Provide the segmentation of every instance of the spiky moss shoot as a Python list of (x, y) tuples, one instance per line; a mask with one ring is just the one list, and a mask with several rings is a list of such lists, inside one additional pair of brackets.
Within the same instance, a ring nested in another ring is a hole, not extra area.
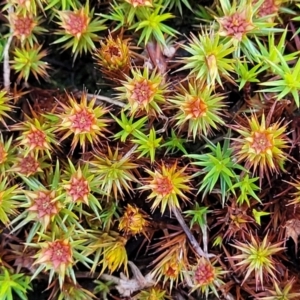
[[(40, 271), (44, 269), (46, 270), (50, 270), (49, 283), (56, 272), (59, 278), (60, 287), (62, 287), (66, 274), (70, 275), (69, 269), (72, 268), (74, 262), (73, 257), (72, 245), (70, 243), (69, 239), (57, 239), (53, 241), (47, 241), (39, 244), (41, 250), (34, 256), (35, 260), (34, 265), (39, 265), (38, 270)], [(72, 276), (73, 281), (75, 281), (75, 277)]]
[(41, 60), (48, 54), (47, 50), (41, 50), (43, 45), (34, 45), (32, 48), (27, 42), (24, 46), (15, 49), (14, 53), (14, 57), (12, 63), (12, 68), (19, 74), (17, 78), (17, 82), (20, 82), (22, 78), (27, 82), (31, 73), (37, 81), (39, 81), (39, 77), (46, 78), (49, 76), (47, 70), (50, 68), (46, 61)]
[[(123, 270), (125, 271), (126, 275), (128, 275), (128, 265), (127, 267), (128, 260), (126, 248), (127, 238), (123, 237), (117, 232), (109, 230), (110, 226), (111, 225), (107, 226), (107, 222), (112, 223), (116, 223), (111, 220), (107, 220), (113, 215), (118, 218), (118, 214), (114, 214), (114, 212), (107, 210), (103, 212), (111, 215), (105, 218), (104, 213), (100, 224), (97, 219), (98, 224), (92, 221), (95, 219), (92, 215), (91, 221), (92, 227), (96, 228), (96, 230), (90, 230), (88, 233), (88, 243), (81, 254), (85, 257), (90, 257), (92, 254), (94, 258), (91, 264), (92, 265), (90, 270), (93, 274), (95, 272), (99, 265), (101, 266), (100, 275), (108, 269), (110, 273), (114, 272), (123, 266)], [(102, 226), (103, 230), (98, 229)]]
[[(11, 300), (16, 297), (17, 294), (20, 298), (26, 299), (28, 293), (33, 290), (31, 280), (29, 275), (20, 272), (20, 270), (14, 271), (12, 267), (9, 263), (5, 262), (4, 257), (1, 261), (0, 272), (1, 289), (0, 296), (1, 294), (1, 299), (6, 300)], [(1, 248), (2, 252), (3, 252), (5, 248)], [(23, 255), (22, 251), (18, 252)], [(17, 256), (14, 252), (15, 257)], [(2, 242), (3, 244), (6, 242)]]
[[(232, 191), (235, 196), (238, 195), (236, 199), (237, 204), (242, 205), (246, 202), (249, 207), (251, 207), (250, 201), (251, 199), (252, 198), (259, 202), (262, 202), (256, 193), (256, 191), (259, 191), (260, 189), (255, 183), (259, 178), (257, 177), (253, 178), (249, 178), (249, 174), (243, 174), (243, 176), (239, 179), (237, 183), (234, 184), (231, 188)], [(238, 193), (235, 192), (238, 191)]]
[(167, 166), (163, 163), (159, 170), (152, 171), (147, 169), (145, 170), (150, 176), (150, 178), (146, 179), (146, 182), (143, 186), (139, 187), (140, 190), (149, 191), (152, 193), (146, 198), (150, 201), (154, 200), (151, 209), (154, 210), (160, 205), (161, 207), (161, 214), (165, 214), (164, 213), (167, 207), (171, 210), (175, 208), (181, 209), (180, 208), (179, 198), (184, 201), (188, 201), (189, 199), (186, 193), (190, 193), (192, 189), (190, 185), (191, 177), (185, 173), (187, 166), (180, 168), (178, 166), (176, 161), (171, 167)]
[(133, 190), (132, 183), (139, 183), (138, 177), (140, 176), (138, 172), (138, 164), (133, 163), (130, 158), (119, 154), (119, 150), (118, 148), (113, 152), (109, 146), (106, 153), (100, 154), (95, 155), (95, 159), (89, 162), (92, 166), (91, 171), (96, 177), (101, 190), (107, 195), (108, 200), (112, 195), (116, 201), (120, 196), (123, 200), (125, 193), (124, 195), (124, 191), (130, 194)]
[(293, 284), (295, 280), (296, 279), (292, 279), (287, 282), (278, 284), (274, 279), (273, 284), (273, 289), (266, 289), (268, 290), (258, 294), (263, 294), (268, 296), (256, 298), (258, 300), (285, 300), (300, 299), (300, 293), (293, 291)]
[(170, 257), (172, 258), (164, 264), (163, 263), (161, 275), (169, 279), (172, 281), (176, 281), (177, 280), (180, 273), (180, 264), (179, 264), (177, 256), (173, 255), (175, 256)]
[(13, 112), (13, 110), (15, 107), (10, 103), (12, 99), (8, 94), (6, 90), (2, 89), (1, 91), (0, 89), (0, 123), (7, 128), (7, 125), (5, 119), (6, 118), (12, 119), (11, 118), (9, 114), (9, 113)]
[(105, 134), (109, 132), (106, 128), (109, 120), (103, 117), (108, 111), (107, 109), (101, 106), (95, 106), (96, 98), (94, 98), (88, 102), (86, 93), (82, 93), (79, 103), (76, 100), (72, 95), (68, 94), (67, 95), (69, 103), (66, 105), (60, 101), (60, 104), (64, 110), (62, 114), (58, 115), (59, 120), (56, 126), (55, 132), (59, 133), (64, 133), (60, 139), (60, 143), (72, 135), (73, 135), (70, 152), (73, 153), (78, 143), (80, 146), (83, 152), (85, 152), (89, 142), (93, 146), (100, 142), (100, 137), (105, 138)]
[(24, 195), (22, 191), (17, 184), (12, 186), (10, 182), (9, 183), (6, 176), (5, 178), (4, 174), (2, 174), (0, 176), (0, 222), (5, 225), (9, 225), (10, 221), (10, 218), (16, 216), (18, 213), (18, 209), (22, 200), (24, 200)]
[(187, 83), (187, 87), (180, 85), (175, 96), (168, 100), (172, 105), (172, 108), (177, 109), (177, 112), (173, 118), (176, 122), (176, 125), (180, 131), (185, 129), (188, 125), (188, 136), (192, 135), (194, 140), (202, 135), (208, 136), (212, 134), (214, 129), (218, 129), (219, 126), (225, 124), (221, 117), (224, 109), (226, 105), (223, 101), (224, 97), (218, 94), (214, 94), (213, 88), (206, 85), (202, 82), (197, 80), (189, 80)]
[(297, 178), (296, 180), (295, 178), (293, 182), (286, 182), (289, 184), (293, 187), (296, 191), (290, 194), (291, 198), (291, 200), (288, 205), (299, 205), (300, 203), (300, 178)]
[(145, 114), (149, 116), (152, 115), (157, 116), (157, 114), (161, 114), (162, 110), (161, 106), (166, 102), (165, 98), (165, 94), (167, 91), (167, 86), (164, 82), (164, 77), (156, 71), (151, 71), (145, 67), (142, 73), (139, 69), (131, 69), (132, 77), (126, 76), (126, 81), (122, 81), (122, 86), (115, 89), (120, 92), (118, 99), (122, 101), (126, 100), (128, 103), (125, 108), (130, 110), (130, 115), (138, 115)]
[(155, 278), (156, 282), (162, 281), (163, 287), (167, 282), (171, 291), (175, 285), (176, 287), (180, 279), (182, 282), (184, 274), (187, 270), (187, 264), (188, 264), (186, 256), (186, 249), (184, 249), (184, 244), (180, 245), (175, 242), (169, 249), (162, 253), (159, 257), (155, 259), (154, 263), (158, 262), (154, 268), (151, 272)]
[(24, 154), (25, 158), (30, 153), (40, 156), (47, 155), (51, 160), (51, 154), (54, 150), (52, 145), (57, 145), (58, 143), (55, 137), (54, 133), (54, 129), (51, 123), (50, 123), (45, 119), (41, 117), (40, 119), (27, 117), (27, 120), (21, 123), (11, 126), (11, 129), (15, 131), (20, 131), (20, 136), (16, 139), (18, 142), (18, 146), (22, 146), (24, 149)]
[(82, 52), (86, 53), (91, 51), (95, 49), (94, 41), (99, 38), (96, 32), (101, 31), (106, 29), (106, 25), (103, 25), (104, 21), (97, 18), (93, 19), (94, 9), (90, 10), (89, 3), (87, 1), (85, 6), (80, 8), (73, 11), (68, 10), (62, 11), (58, 11), (57, 16), (59, 19), (58, 25), (63, 29), (57, 31), (56, 34), (63, 36), (54, 42), (57, 43), (64, 43), (63, 48), (64, 49), (72, 48), (72, 53), (74, 56), (74, 61), (79, 53), (81, 56)]
[(127, 235), (136, 235), (141, 233), (145, 234), (145, 231), (146, 227), (150, 225), (150, 222), (147, 220), (148, 216), (140, 209), (129, 204), (128, 204), (123, 215), (120, 219), (118, 229), (121, 231), (125, 231), (123, 232)]
[(131, 4), (134, 8), (138, 7), (142, 7), (146, 6), (151, 7), (153, 6), (152, 0), (124, 0), (128, 3)]
[(5, 174), (8, 170), (10, 173), (11, 169), (12, 163), (15, 157), (16, 148), (13, 145), (12, 147), (12, 143), (13, 137), (11, 136), (6, 142), (3, 137), (3, 136), (0, 131), (0, 174)]
[(222, 87), (222, 78), (232, 81), (230, 73), (234, 71), (234, 61), (229, 55), (234, 52), (235, 48), (230, 41), (224, 42), (216, 32), (212, 28), (208, 31), (203, 31), (199, 33), (198, 37), (192, 34), (188, 41), (188, 45), (181, 45), (182, 48), (190, 54), (190, 56), (181, 58), (183, 65), (178, 71), (189, 69), (191, 75), (196, 77), (196, 79), (201, 81), (215, 89), (216, 82)]
[(127, 252), (125, 246), (127, 242), (127, 239), (120, 236), (113, 241), (113, 243), (108, 243), (106, 247), (104, 247), (103, 252), (103, 258), (101, 262), (102, 266), (102, 270), (101, 273), (105, 271), (105, 269), (108, 269), (110, 273), (112, 273), (117, 270), (122, 266), (123, 266), (126, 273), (128, 275), (128, 271), (127, 267), (128, 261)]
[[(29, 189), (23, 191), (26, 197), (26, 202), (20, 206), (23, 208), (22, 212), (10, 223), (14, 227), (12, 232), (15, 232), (21, 229), (28, 224), (34, 224), (30, 228), (29, 232), (26, 236), (26, 242), (30, 244), (33, 239), (40, 241), (41, 238), (44, 238), (44, 233), (47, 233), (49, 229), (52, 233), (55, 228), (60, 228), (67, 232), (67, 229), (74, 230), (74, 228), (82, 228), (79, 223), (82, 212), (80, 210), (78, 215), (70, 209), (66, 208), (65, 205), (66, 194), (62, 187), (61, 176), (61, 168), (58, 159), (54, 168), (53, 164), (41, 177), (41, 181), (35, 177), (26, 177), (21, 175), (20, 178), (27, 187)], [(61, 238), (61, 232), (59, 236)]]
[(252, 273), (256, 274), (255, 275), (256, 287), (257, 291), (259, 287), (264, 287), (263, 281), (264, 277), (271, 278), (277, 280), (275, 273), (276, 273), (276, 260), (272, 256), (280, 253), (280, 252), (286, 248), (280, 246), (284, 243), (282, 242), (274, 243), (270, 243), (268, 235), (265, 235), (263, 241), (258, 241), (260, 240), (252, 235), (251, 234), (249, 243), (243, 243), (239, 241), (235, 241), (235, 245), (231, 244), (231, 246), (239, 250), (242, 253), (231, 257), (231, 259), (238, 261), (236, 265), (240, 271), (244, 274), (243, 276), (244, 278), (242, 284), (247, 280)]
[(192, 279), (193, 285), (191, 292), (199, 291), (207, 297), (209, 293), (213, 292), (217, 298), (219, 296), (217, 291), (217, 287), (225, 283), (219, 278), (227, 271), (223, 271), (222, 268), (215, 266), (216, 261), (212, 263), (211, 261), (203, 257), (197, 260), (197, 264), (192, 267), (191, 275)]
[(237, 162), (245, 162), (245, 168), (249, 170), (252, 169), (255, 174), (257, 170), (260, 178), (260, 186), (265, 175), (270, 183), (270, 175), (274, 172), (279, 173), (280, 170), (284, 172), (284, 163), (288, 158), (288, 154), (282, 151), (288, 147), (289, 140), (285, 132), (287, 127), (287, 124), (282, 125), (282, 121), (271, 124), (266, 123), (266, 119), (264, 114), (262, 114), (261, 121), (260, 123), (256, 114), (252, 114), (251, 118), (246, 117), (248, 123), (248, 127), (241, 125), (235, 125), (231, 127), (241, 135), (237, 138), (232, 138), (233, 142), (232, 146), (234, 150), (234, 154), (237, 158)]
[(100, 41), (101, 48), (96, 50), (93, 57), (96, 62), (104, 71), (113, 72), (112, 74), (118, 74), (118, 72), (124, 73), (128, 75), (129, 71), (130, 64), (131, 52), (129, 46), (129, 39), (123, 39), (122, 36), (118, 36), (115, 38), (110, 34), (104, 41)]

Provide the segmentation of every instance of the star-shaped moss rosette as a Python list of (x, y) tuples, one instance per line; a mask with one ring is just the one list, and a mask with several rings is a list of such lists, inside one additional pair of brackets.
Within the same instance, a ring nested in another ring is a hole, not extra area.
[(29, 13), (24, 14), (22, 13), (13, 13), (9, 15), (9, 17), (10, 25), (12, 29), (13, 36), (20, 40), (23, 45), (27, 41), (32, 48), (34, 44), (38, 42), (36, 37), (35, 34), (41, 34), (46, 32), (48, 31), (40, 26), (39, 25), (41, 17), (36, 17), (33, 15)]
[(276, 279), (276, 266), (277, 260), (273, 258), (275, 256), (285, 249), (285, 247), (282, 247), (283, 242), (271, 243), (267, 234), (261, 242), (258, 237), (251, 235), (249, 243), (244, 243), (239, 241), (235, 241), (231, 246), (239, 250), (240, 254), (235, 255), (230, 258), (237, 261), (237, 265), (239, 269), (244, 274), (244, 279), (241, 284), (243, 285), (253, 272), (255, 276), (256, 288), (257, 289), (260, 287), (264, 287), (264, 278), (269, 278)]
[(191, 193), (192, 189), (190, 185), (191, 178), (192, 177), (185, 173), (187, 166), (180, 168), (176, 161), (173, 165), (169, 166), (165, 165), (164, 163), (156, 170), (154, 172), (148, 169), (144, 170), (151, 176), (145, 179), (145, 184), (138, 189), (151, 192), (146, 199), (153, 202), (151, 208), (153, 211), (159, 206), (161, 206), (160, 210), (163, 215), (167, 208), (171, 211), (173, 207), (181, 210), (179, 200), (180, 198), (183, 202), (190, 201), (186, 193)]
[(24, 157), (30, 154), (28, 153), (38, 154), (40, 157), (46, 154), (51, 160), (54, 148), (52, 146), (57, 146), (58, 142), (55, 137), (53, 124), (50, 122), (42, 115), (38, 117), (35, 113), (32, 118), (27, 115), (25, 121), (14, 125), (10, 127), (11, 130), (16, 131), (20, 131), (20, 136), (15, 140), (18, 141), (18, 146), (21, 146), (24, 150)]
[(38, 218), (41, 223), (45, 229), (49, 226), (51, 219), (58, 214), (59, 211), (62, 206), (60, 202), (59, 202), (55, 191), (48, 190), (44, 189), (40, 189), (40, 190), (35, 192), (31, 192), (27, 191), (26, 195), (31, 202), (31, 206), (28, 209), (28, 211), (33, 213), (34, 214), (33, 218)]
[[(261, 54), (260, 57), (257, 57), (258, 64), (253, 69), (260, 65), (261, 71), (268, 70), (268, 74), (277, 76), (281, 74), (288, 73), (292, 73), (293, 69), (288, 66), (292, 64), (292, 61), (296, 61), (299, 53), (297, 52), (287, 52), (287, 46), (286, 42), (287, 38), (288, 30), (287, 28), (281, 33), (280, 39), (279, 36), (280, 35), (273, 32), (268, 35), (268, 39), (262, 40), (256, 35), (255, 38), (258, 48)], [(297, 81), (297, 72), (290, 77)], [(290, 89), (293, 90), (298, 86), (293, 86), (293, 84), (290, 84)], [(280, 86), (277, 82), (275, 85)], [(278, 73), (279, 69), (282, 71)], [(270, 82), (268, 80), (264, 82)], [(273, 82), (275, 80), (270, 80)], [(282, 95), (285, 96), (286, 94)]]
[(191, 266), (191, 271), (189, 271), (193, 282), (193, 286), (191, 291), (200, 291), (207, 298), (210, 293), (212, 293), (219, 298), (218, 290), (220, 286), (225, 283), (221, 280), (223, 274), (228, 273), (220, 267), (214, 266), (217, 262), (216, 260), (213, 262), (203, 257), (201, 257), (195, 265)]
[(109, 146), (107, 149), (107, 153), (96, 153), (95, 158), (88, 162), (91, 165), (90, 170), (96, 177), (96, 179), (100, 188), (108, 199), (113, 196), (116, 201), (120, 197), (124, 200), (125, 193), (132, 194), (134, 190), (132, 184), (135, 183), (139, 183), (139, 179), (138, 164), (132, 162), (131, 158), (124, 155), (116, 148), (114, 152)]
[(140, 37), (137, 43), (138, 45), (142, 44), (147, 45), (151, 41), (155, 41), (161, 46), (166, 46), (166, 36), (174, 36), (180, 33), (171, 26), (164, 23), (176, 16), (168, 12), (164, 12), (165, 5), (162, 0), (157, 1), (149, 0), (127, 0), (122, 2), (112, 1), (111, 10), (109, 14), (101, 14), (103, 18), (110, 20), (115, 22), (116, 26), (114, 29), (115, 31), (125, 27), (140, 33)]
[(202, 30), (198, 37), (193, 34), (192, 33), (186, 45), (181, 45), (182, 48), (190, 54), (188, 57), (184, 57), (180, 60), (183, 65), (178, 71), (189, 69), (190, 71), (190, 75), (195, 76), (197, 80), (201, 81), (214, 89), (216, 83), (222, 86), (223, 78), (232, 81), (231, 74), (229, 74), (235, 70), (233, 66), (234, 60), (229, 56), (234, 52), (235, 48), (231, 41), (223, 41), (218, 33), (212, 28), (208, 31)]
[(155, 5), (153, 10), (148, 9), (144, 8), (137, 13), (137, 17), (138, 21), (133, 23), (130, 29), (135, 29), (136, 32), (140, 32), (140, 37), (137, 44), (139, 45), (143, 42), (146, 46), (149, 41), (153, 41), (157, 42), (160, 46), (167, 46), (166, 40), (165, 36), (169, 36), (173, 37), (180, 33), (172, 27), (163, 23), (166, 21), (174, 18), (175, 16), (170, 13), (164, 13), (163, 9), (162, 0)]
[[(24, 209), (22, 213), (17, 216), (10, 224), (13, 228), (12, 233), (18, 230), (28, 224), (32, 223), (33, 225), (29, 231), (28, 236), (27, 234), (26, 242), (29, 243), (36, 237), (38, 233), (43, 233), (50, 227), (57, 222), (59, 223), (59, 227), (64, 227), (62, 220), (59, 215), (63, 207), (61, 199), (64, 195), (63, 194), (59, 194), (54, 190), (49, 189), (45, 187), (38, 181), (32, 178), (28, 179), (23, 177), (23, 181), (27, 183), (27, 185), (33, 190), (24, 190), (23, 192), (26, 198), (26, 200), (19, 204)], [(38, 236), (38, 241), (40, 238)]]
[(103, 258), (100, 263), (101, 263), (102, 267), (101, 273), (103, 273), (107, 268), (111, 274), (112, 273), (117, 270), (118, 270), (122, 267), (123, 267), (126, 274), (128, 274), (127, 263), (128, 263), (128, 259), (127, 252), (125, 246), (127, 242), (127, 239), (121, 236), (115, 238), (115, 239), (112, 243), (108, 243), (104, 245), (103, 246)]
[(213, 129), (217, 130), (224, 122), (222, 118), (223, 112), (226, 105), (224, 102), (224, 96), (213, 92), (213, 88), (208, 86), (200, 81), (191, 79), (187, 81), (185, 85), (180, 85), (177, 89), (175, 96), (171, 96), (167, 99), (171, 104), (172, 109), (176, 109), (176, 114), (172, 118), (175, 122), (177, 128), (181, 131), (188, 129), (188, 138), (191, 134), (194, 140), (202, 136), (208, 136), (213, 134)]
[[(58, 215), (62, 209), (63, 205), (58, 194), (53, 190), (47, 189), (41, 186), (32, 191), (23, 191), (28, 201), (24, 201), (20, 206), (25, 210), (14, 219), (10, 224), (13, 228), (12, 233), (22, 228), (28, 224), (32, 223), (33, 224), (30, 229), (25, 242), (30, 243), (34, 238), (41, 239), (36, 235), (46, 232), (47, 229), (57, 222), (59, 223), (59, 226), (64, 227), (62, 220)], [(33, 181), (31, 178), (31, 182)]]
[[(7, 92), (6, 90), (2, 89), (0, 89), (0, 125), (2, 125), (7, 128), (8, 128), (6, 121), (6, 119), (12, 119), (10, 115), (14, 110), (15, 108), (11, 103), (13, 99), (12, 98)], [(0, 133), (1, 135), (1, 131)]]
[(120, 119), (115, 116), (115, 115), (111, 114), (112, 117), (117, 123), (120, 126), (121, 130), (114, 134), (114, 137), (117, 141), (118, 138), (122, 143), (126, 142), (126, 140), (130, 138), (139, 132), (144, 132), (145, 130), (145, 125), (148, 121), (148, 117), (147, 116), (137, 119), (132, 115), (129, 117), (127, 117), (124, 110), (122, 109), (120, 113)]
[(128, 204), (122, 216), (119, 221), (119, 224), (118, 229), (122, 231), (127, 235), (136, 235), (142, 233), (146, 235), (145, 229), (149, 226), (150, 226), (149, 216), (141, 209), (135, 206)]
[(64, 185), (65, 190), (66, 189), (68, 196), (72, 202), (83, 202), (88, 205), (89, 186), (88, 182), (83, 175), (81, 169), (79, 168), (71, 177), (69, 182)]
[(17, 185), (11, 185), (7, 177), (3, 176), (5, 174), (1, 174), (0, 177), (0, 222), (6, 226), (8, 226), (12, 218), (17, 216), (18, 214), (18, 209), (20, 206), (20, 202), (21, 204), (25, 200), (24, 195), (21, 188)]
[(290, 95), (292, 96), (297, 107), (300, 107), (300, 101), (299, 97), (300, 85), (299, 81), (300, 77), (300, 59), (296, 58), (297, 61), (293, 67), (290, 66), (286, 56), (284, 56), (277, 48), (273, 49), (274, 51), (274, 55), (276, 55), (276, 61), (270, 61), (269, 58), (262, 57), (262, 58), (270, 68), (272, 71), (273, 79), (265, 81), (259, 84), (266, 87), (260, 90), (260, 92), (265, 93), (265, 92), (275, 94), (278, 100), (283, 100)]
[(260, 178), (258, 177), (249, 177), (249, 174), (243, 174), (239, 179), (231, 188), (232, 193), (236, 196), (237, 196), (236, 200), (237, 204), (242, 205), (246, 202), (249, 207), (251, 207), (250, 200), (254, 200), (255, 199), (256, 201), (261, 202), (260, 198), (258, 196), (255, 192), (260, 190), (260, 188), (254, 183)]
[(36, 176), (44, 177), (44, 175), (45, 171), (51, 167), (51, 165), (48, 160), (49, 160), (47, 156), (42, 156), (37, 153), (31, 152), (27, 154), (26, 151), (27, 150), (19, 149), (18, 153), (14, 156), (11, 162), (12, 164), (11, 168), (9, 169), (7, 173), (12, 176), (15, 177), (16, 175), (20, 175), (25, 177)]
[(49, 278), (48, 282), (49, 286), (55, 277), (58, 279), (60, 289), (62, 289), (64, 283), (70, 281), (76, 284), (76, 277), (74, 269), (73, 269), (77, 262), (84, 264), (88, 268), (92, 261), (87, 257), (82, 254), (86, 246), (87, 242), (86, 235), (72, 226), (66, 230), (60, 227), (53, 227), (51, 234), (41, 234), (41, 241), (34, 243), (29, 243), (26, 245), (39, 251), (32, 257), (35, 258), (34, 265), (37, 267), (32, 276), (32, 280), (38, 276), (42, 272), (46, 272)]
[(64, 50), (72, 48), (72, 53), (74, 56), (74, 61), (78, 55), (82, 56), (82, 53), (92, 52), (95, 48), (94, 40), (95, 41), (99, 39), (97, 32), (105, 30), (107, 26), (103, 25), (105, 20), (100, 20), (98, 17), (93, 19), (94, 9), (90, 10), (89, 2), (87, 1), (85, 6), (78, 9), (71, 10), (67, 11), (58, 11), (57, 16), (59, 19), (58, 25), (62, 28), (55, 33), (63, 36), (54, 42), (55, 44), (60, 43), (65, 43), (62, 47)]
[(152, 245), (150, 247), (154, 249), (154, 253), (158, 252), (160, 254), (155, 258), (154, 258), (150, 265), (153, 265), (153, 270), (152, 268), (151, 274), (156, 283), (162, 283), (163, 287), (170, 291), (175, 287), (176, 288), (180, 282), (184, 281), (185, 275), (188, 270), (189, 263), (188, 258), (188, 247), (185, 246), (187, 242), (187, 236), (179, 228), (172, 234), (167, 234)]
[(100, 221), (100, 213), (102, 209), (100, 202), (98, 198), (99, 196), (103, 197), (104, 192), (99, 186), (99, 181), (95, 174), (93, 174), (88, 163), (78, 164), (75, 166), (69, 158), (68, 161), (68, 165), (63, 169), (65, 169), (62, 175), (62, 188), (66, 195), (65, 203), (68, 203), (68, 208), (71, 212), (75, 205), (79, 215), (86, 211), (85, 205), (89, 207), (95, 214)]
[(237, 170), (242, 171), (247, 171), (242, 166), (234, 161), (233, 155), (233, 151), (229, 145), (229, 139), (225, 137), (225, 140), (222, 146), (219, 142), (215, 144), (210, 140), (205, 137), (204, 138), (207, 143), (205, 147), (211, 151), (201, 154), (189, 154), (185, 156), (195, 160), (192, 164), (201, 168), (200, 171), (195, 173), (193, 177), (201, 175), (205, 176), (200, 180), (198, 193), (202, 193), (202, 199), (209, 193), (211, 193), (218, 185), (219, 193), (221, 197), (223, 207), (228, 197), (228, 190), (232, 188), (238, 177)]
[(250, 118), (246, 117), (247, 122), (248, 124), (244, 126), (239, 124), (231, 127), (241, 135), (237, 138), (233, 138), (232, 148), (234, 152), (234, 156), (237, 158), (237, 162), (244, 162), (246, 170), (251, 170), (252, 168), (253, 173), (258, 173), (260, 180), (260, 187), (265, 176), (270, 183), (270, 175), (284, 170), (284, 164), (289, 158), (288, 154), (283, 151), (288, 148), (289, 140), (286, 133), (287, 128), (287, 124), (282, 124), (283, 120), (270, 124), (268, 120), (269, 116), (266, 118), (264, 114), (262, 114), (260, 122), (256, 114), (252, 114)]
[(253, 35), (262, 36), (266, 36), (271, 32), (279, 32), (283, 30), (275, 28), (275, 24), (268, 21), (266, 17), (259, 18), (256, 14), (264, 1), (258, 1), (255, 3), (245, 0), (235, 1), (231, 3), (229, 0), (220, 0), (219, 16), (212, 12), (218, 24), (218, 34), (227, 40), (231, 40), (235, 47), (234, 56), (238, 59), (242, 51), (250, 61), (256, 60), (256, 56), (259, 56), (260, 54), (252, 40), (249, 38)]
[(126, 274), (128, 274), (128, 260), (127, 251), (125, 246), (127, 242), (127, 238), (120, 236), (120, 234), (114, 231), (100, 232), (99, 230), (95, 231), (90, 230), (88, 234), (89, 241), (87, 246), (84, 250), (82, 254), (87, 257), (93, 255), (94, 258), (91, 269), (91, 272), (94, 273), (99, 265), (101, 266), (100, 274), (106, 271), (112, 273), (118, 270), (122, 267)]
[(176, 134), (174, 130), (172, 128), (171, 132), (171, 136), (168, 137), (163, 145), (160, 146), (166, 148), (165, 155), (170, 152), (172, 154), (173, 154), (179, 151), (179, 150), (186, 155), (188, 154), (188, 153), (184, 146), (188, 141), (188, 140), (177, 135)]
[[(167, 282), (171, 283), (169, 288), (171, 290), (178, 285), (179, 281), (183, 279), (184, 273), (187, 269), (187, 262), (184, 256), (182, 249), (174, 247), (168, 251), (164, 252), (164, 256), (162, 259), (162, 255), (159, 256), (160, 260), (151, 272), (156, 279), (156, 283), (162, 281), (165, 286)], [(159, 259), (154, 260), (158, 261)]]
[(113, 82), (114, 86), (117, 83), (119, 86), (121, 80), (127, 80), (125, 75), (129, 75), (132, 67), (131, 65), (132, 61), (137, 55), (134, 51), (138, 48), (130, 44), (131, 38), (124, 38), (122, 33), (117, 36), (114, 35), (109, 32), (109, 36), (100, 41), (100, 47), (95, 50), (93, 54), (93, 57), (96, 63), (99, 67), (101, 72), (105, 75), (106, 78)]
[(2, 133), (0, 131), (0, 174), (4, 174), (8, 171), (10, 172), (13, 161), (15, 157), (16, 149), (12, 144), (13, 137), (12, 136), (7, 140), (8, 141), (4, 140)]
[(37, 265), (45, 266), (44, 268), (52, 270), (58, 273), (61, 282), (63, 282), (66, 274), (65, 274), (68, 269), (72, 266), (74, 262), (72, 256), (72, 248), (69, 239), (56, 239), (56, 240), (49, 242), (40, 243), (41, 249), (35, 256), (36, 258), (35, 264)]
[(120, 92), (118, 95), (118, 99), (122, 101), (129, 101), (125, 108), (128, 109), (131, 115), (137, 115), (146, 114), (149, 116), (153, 115), (156, 116), (162, 113), (162, 105), (166, 102), (165, 95), (167, 91), (167, 86), (164, 82), (164, 77), (155, 70), (151, 71), (146, 67), (143, 71), (136, 69), (131, 70), (132, 76), (126, 76), (126, 81), (121, 82), (122, 86), (116, 88), (116, 90)]
[(105, 107), (98, 105), (96, 107), (96, 97), (88, 101), (86, 92), (82, 94), (78, 103), (76, 99), (72, 94), (67, 94), (68, 102), (67, 104), (60, 102), (60, 104), (63, 109), (63, 113), (58, 115), (53, 115), (57, 122), (55, 131), (61, 136), (60, 143), (72, 135), (71, 149), (70, 152), (73, 153), (78, 143), (84, 153), (87, 150), (89, 143), (93, 148), (95, 144), (100, 143), (100, 138), (105, 138), (105, 135), (109, 132), (107, 128), (109, 119), (102, 117), (109, 111)]
[(248, 5), (247, 7), (241, 8), (234, 12), (217, 19), (218, 22), (220, 26), (220, 28), (218, 32), (220, 36), (230, 37), (238, 41), (239, 42), (241, 42), (244, 37), (255, 28), (254, 23), (253, 25), (252, 19), (253, 15), (251, 6)]
[(31, 177), (19, 176), (25, 186), (23, 192), (25, 196), (25, 200), (20, 205), (23, 210), (10, 224), (13, 228), (12, 233), (13, 233), (27, 225), (32, 224), (29, 230), (25, 242), (30, 243), (34, 240), (40, 240), (42, 234), (57, 227), (67, 231), (67, 228), (73, 227), (83, 229), (79, 222), (79, 217), (72, 211), (65, 207), (66, 194), (62, 187), (61, 173), (62, 171), (58, 160), (57, 159), (55, 166), (46, 172), (44, 177), (40, 180), (32, 176)]
[(120, 35), (114, 38), (110, 32), (108, 36), (105, 40), (100, 41), (100, 48), (94, 52), (94, 58), (96, 62), (103, 70), (113, 72), (117, 75), (118, 72), (124, 73), (128, 75), (130, 64), (131, 53), (129, 43), (129, 39), (125, 39)]
[(132, 134), (134, 134), (134, 139), (132, 139), (132, 141), (137, 147), (137, 152), (139, 152), (139, 154), (138, 158), (145, 157), (143, 156), (150, 157), (150, 160), (151, 164), (155, 162), (155, 159), (157, 151), (161, 146), (162, 137), (161, 136), (157, 137), (157, 135), (156, 130), (152, 127), (150, 130), (149, 134), (147, 135), (138, 130)]

